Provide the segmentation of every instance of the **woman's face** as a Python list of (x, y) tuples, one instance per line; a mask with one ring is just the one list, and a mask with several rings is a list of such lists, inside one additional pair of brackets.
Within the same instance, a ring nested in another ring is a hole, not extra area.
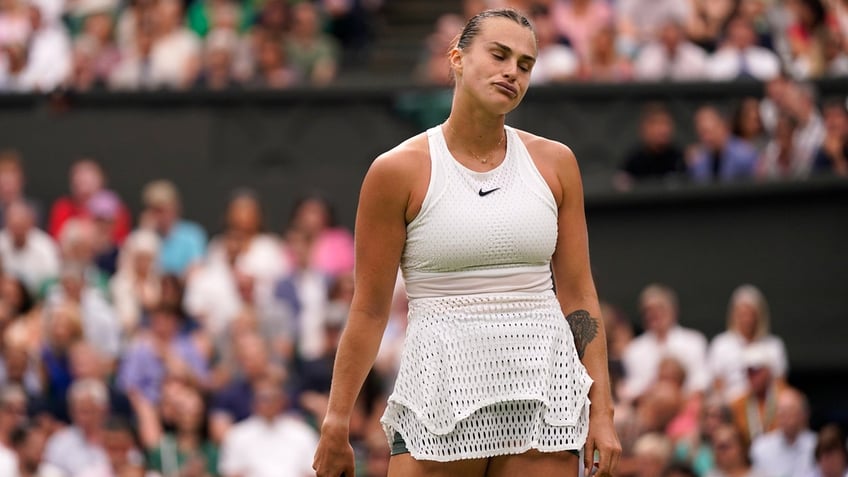
[(261, 214), (259, 205), (253, 198), (243, 197), (233, 201), (229, 207), (228, 222), (229, 227), (237, 231), (242, 232), (250, 236), (258, 232), (261, 221)]
[(748, 339), (753, 339), (757, 329), (758, 321), (758, 315), (756, 307), (749, 303), (736, 303), (733, 308), (733, 320), (736, 330)]
[(175, 404), (177, 413), (176, 420), (176, 425), (180, 430), (196, 432), (200, 429), (205, 415), (203, 403), (198, 393), (190, 389), (186, 389), (176, 399)]
[(530, 75), (537, 53), (536, 41), (531, 30), (509, 19), (496, 17), (484, 19), (481, 24), (479, 32), (463, 50), (454, 49), (451, 54), (451, 64), (456, 74), (458, 91), (465, 91), (479, 104), (494, 114), (505, 114), (515, 108), (519, 104), (527, 90), (529, 83)]
[(725, 426), (717, 430), (714, 435), (713, 442), (713, 452), (718, 469), (729, 469), (744, 464), (743, 449), (739, 441), (739, 437), (736, 432), (730, 427)]

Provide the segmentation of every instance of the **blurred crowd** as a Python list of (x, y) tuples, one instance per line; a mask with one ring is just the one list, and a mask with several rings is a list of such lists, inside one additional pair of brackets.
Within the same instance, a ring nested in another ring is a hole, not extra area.
[(292, 2), (285, 0), (0, 0), (0, 92), (50, 92), (56, 90), (181, 90), (196, 88), (216, 90), (261, 89), (279, 89), (298, 84), (325, 85), (333, 81), (344, 64), (361, 62), (372, 38), (372, 14), (380, 5), (380, 0), (324, 0)]
[(628, 150), (613, 178), (615, 188), (628, 191), (636, 182), (722, 182), (764, 180), (797, 180), (819, 175), (848, 176), (848, 102), (844, 96), (820, 99), (813, 85), (778, 76), (765, 83), (765, 94), (763, 98), (749, 97), (742, 100), (730, 111), (723, 111), (707, 103), (695, 111), (692, 121), (696, 141), (684, 147), (677, 143), (675, 121), (672, 113), (662, 102), (644, 105), (639, 126), (640, 140)]
[[(146, 183), (140, 195), (142, 210), (131, 214), (122, 191), (110, 190), (102, 167), (93, 159), (78, 160), (69, 168), (68, 193), (49, 205), (25, 192), (25, 158), (11, 149), (0, 153), (0, 475), (6, 477), (255, 477), (315, 475), (311, 468), (318, 428), (326, 409), (335, 351), (354, 293), (352, 232), (336, 224), (330, 202), (318, 194), (297, 200), (284, 228), (277, 233), (264, 227), (262, 202), (247, 188), (231, 192), (221, 230), (211, 234), (183, 214), (180, 189), (167, 179)], [(848, 467), (845, 435), (837, 424), (811, 431), (806, 396), (787, 381), (789, 356), (781, 338), (771, 330), (766, 296), (753, 285), (740, 285), (729, 298), (726, 330), (711, 339), (682, 325), (675, 290), (663, 284), (650, 284), (639, 295), (640, 322), (637, 327), (612, 304), (603, 304), (618, 429), (623, 443), (622, 477), (692, 476), (845, 477)], [(379, 421), (399, 365), (406, 325), (407, 302), (402, 280), (398, 280), (388, 323), (378, 357), (354, 409), (350, 430), (360, 476), (385, 477), (390, 451)]]
[(605, 82), (654, 81), (730, 81), (749, 78), (766, 81), (782, 73), (796, 79), (814, 79), (848, 76), (848, 3), (844, 0), (463, 0), (463, 14), (448, 14), (441, 17), (426, 42), (415, 76), (421, 81), (434, 84), (451, 84), (450, 71), (444, 60), (445, 53), (467, 18), (484, 8), (499, 6), (512, 6), (528, 14), (534, 23), (537, 32), (539, 52), (530, 81), (538, 84), (573, 81)]

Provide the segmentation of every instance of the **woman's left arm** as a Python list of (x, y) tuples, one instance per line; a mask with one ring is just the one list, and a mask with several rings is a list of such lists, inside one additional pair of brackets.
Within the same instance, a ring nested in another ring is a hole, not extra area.
[(599, 475), (613, 475), (622, 450), (613, 423), (613, 403), (609, 378), (605, 331), (600, 312), (599, 302), (590, 269), (587, 228), (585, 217), (582, 183), (576, 158), (570, 149), (558, 143), (545, 145), (551, 154), (550, 170), (555, 170), (561, 190), (554, 193), (558, 200), (558, 238), (552, 261), (553, 273), (557, 296), (573, 334), (578, 354), (594, 383), (588, 393), (591, 401), (589, 429), (584, 456), (587, 475), (591, 475), (595, 451), (599, 453), (598, 470)]

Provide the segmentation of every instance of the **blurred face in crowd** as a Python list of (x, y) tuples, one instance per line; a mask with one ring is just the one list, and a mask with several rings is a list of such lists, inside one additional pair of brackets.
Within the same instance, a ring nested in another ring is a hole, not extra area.
[(71, 345), (81, 337), (81, 326), (80, 319), (75, 307), (69, 304), (62, 304), (54, 307), (49, 311), (48, 326), (48, 334), (50, 338), (50, 342), (53, 347), (59, 349), (69, 349)]
[(765, 396), (772, 382), (772, 372), (768, 365), (756, 365), (747, 367), (747, 372), (750, 389), (753, 394), (759, 396)]
[(13, 313), (18, 310), (23, 306), (25, 289), (19, 279), (11, 275), (4, 275), (0, 277), (0, 296), (5, 304), (9, 307), (8, 312)]
[(283, 395), (281, 387), (277, 385), (271, 380), (265, 380), (258, 383), (254, 390), (253, 408), (256, 415), (269, 420), (274, 418), (282, 412), (284, 408), (285, 399)]
[(293, 22), (292, 33), (298, 36), (306, 38), (314, 37), (318, 31), (319, 23), (318, 13), (314, 5), (309, 2), (301, 2), (294, 5), (292, 12)]
[(132, 255), (133, 268), (139, 276), (146, 276), (151, 273), (157, 257), (150, 250), (136, 250)]
[(807, 427), (808, 415), (804, 399), (797, 391), (786, 391), (779, 394), (777, 401), (776, 418), (777, 426), (788, 438), (793, 439), (801, 433)]
[(18, 247), (23, 247), (26, 243), (27, 236), (34, 225), (34, 218), (31, 209), (25, 204), (17, 202), (10, 205), (6, 211), (6, 228), (10, 235), (14, 245)]
[(762, 123), (759, 111), (759, 101), (755, 98), (747, 98), (742, 103), (740, 107), (739, 118), (739, 122), (738, 126), (740, 130), (740, 135), (745, 138), (754, 138), (763, 133)]
[(122, 477), (126, 474), (120, 473), (126, 466), (131, 465), (130, 457), (135, 447), (135, 441), (133, 436), (129, 429), (122, 428), (120, 429), (107, 429), (104, 433), (103, 444), (112, 467), (120, 477)]
[(674, 21), (669, 21), (662, 26), (659, 32), (659, 40), (668, 51), (675, 51), (683, 38), (683, 33), (679, 24)]
[(740, 435), (732, 425), (725, 425), (718, 428), (714, 434), (713, 443), (713, 451), (716, 465), (719, 469), (724, 471), (747, 467), (747, 463), (744, 446), (742, 444)]
[(100, 12), (88, 16), (85, 19), (83, 27), (84, 33), (90, 37), (96, 39), (101, 45), (109, 43), (111, 40), (113, 28), (113, 24), (111, 14), (107, 12)]
[(259, 203), (255, 198), (248, 196), (242, 196), (233, 200), (228, 207), (227, 220), (228, 226), (232, 229), (243, 233), (250, 237), (258, 233), (261, 227), (262, 219), (261, 208)]
[(237, 357), (242, 371), (248, 379), (255, 379), (264, 375), (268, 368), (268, 356), (266, 347), (261, 337), (255, 334), (249, 333), (239, 337), (236, 344)]
[(749, 341), (755, 337), (759, 322), (759, 313), (757, 309), (752, 303), (744, 301), (739, 301), (733, 304), (731, 314), (731, 318), (734, 325), (734, 329)]
[(179, 330), (179, 318), (172, 312), (167, 310), (159, 309), (151, 313), (150, 322), (150, 330), (156, 338), (164, 340), (169, 340), (176, 336)]
[(716, 400), (706, 402), (702, 409), (701, 414), (701, 423), (700, 423), (702, 435), (712, 440), (715, 432), (723, 425), (729, 424), (728, 413), (724, 410), (722, 401), (717, 400)]
[(644, 326), (649, 330), (655, 333), (663, 335), (676, 323), (676, 311), (670, 300), (663, 293), (650, 293), (643, 297), (641, 304), (641, 310)]
[(301, 203), (295, 212), (294, 221), (294, 227), (299, 230), (311, 236), (316, 235), (328, 227), (330, 222), (330, 212), (323, 201), (316, 199), (309, 199)]
[(837, 137), (848, 138), (848, 113), (844, 107), (840, 105), (830, 105), (823, 110), (823, 118), (825, 123), (825, 127), (828, 134)]
[(755, 45), (756, 41), (756, 35), (751, 25), (744, 19), (737, 18), (731, 21), (727, 28), (727, 42), (731, 45), (738, 49), (745, 49)]
[(659, 148), (667, 146), (672, 142), (674, 131), (673, 123), (670, 115), (664, 112), (657, 111), (650, 114), (645, 118), (642, 124), (642, 137), (645, 144), (650, 148)]
[(24, 184), (24, 177), (19, 165), (11, 162), (0, 162), (0, 201), (9, 203), (22, 196)]
[(104, 179), (102, 171), (98, 165), (94, 162), (89, 160), (84, 160), (76, 163), (71, 170), (70, 185), (71, 193), (76, 200), (83, 203), (104, 187)]
[(297, 229), (289, 231), (286, 235), (286, 244), (293, 263), (296, 268), (301, 270), (308, 269), (310, 265), (311, 252), (313, 243), (308, 234), (300, 230)]
[(822, 477), (844, 477), (848, 471), (848, 455), (845, 450), (835, 449), (829, 449), (820, 453), (818, 457), (817, 462)]
[(36, 475), (37, 470), (42, 462), (42, 458), (48, 436), (46, 432), (36, 427), (28, 427), (25, 439), (15, 448), (21, 468), (29, 471), (32, 475)]
[(27, 419), (27, 399), (22, 390), (17, 389), (13, 391), (6, 390), (1, 403), (0, 401), (0, 432), (5, 437), (13, 430), (23, 425)]
[(73, 424), (85, 431), (90, 432), (101, 429), (108, 409), (90, 396), (82, 395), (70, 400), (70, 412)]
[(711, 108), (702, 108), (696, 113), (695, 120), (695, 127), (700, 141), (707, 147), (714, 150), (719, 150), (723, 148), (727, 138), (727, 128), (723, 120), (717, 111)]
[(4, 362), (6, 375), (7, 380), (13, 382), (23, 382), (29, 366), (29, 356), (26, 347), (22, 344), (6, 342), (2, 354)]
[(71, 373), (75, 379), (94, 378), (98, 379), (101, 378), (104, 363), (103, 359), (97, 350), (87, 342), (81, 341), (73, 346), (70, 351), (70, 359)]
[(206, 416), (204, 404), (200, 395), (195, 389), (189, 388), (184, 388), (183, 392), (179, 393), (175, 403), (177, 413), (175, 424), (180, 432), (198, 433), (202, 428)]
[(160, 33), (167, 33), (177, 29), (181, 25), (183, 16), (182, 6), (181, 2), (174, 0), (159, 0), (157, 7), (157, 21)]

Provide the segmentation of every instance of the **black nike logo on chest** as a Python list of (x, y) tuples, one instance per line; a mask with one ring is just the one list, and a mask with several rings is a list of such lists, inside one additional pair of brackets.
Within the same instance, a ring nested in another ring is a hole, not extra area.
[(483, 197), (491, 193), (500, 189), (501, 188), (498, 187), (485, 191), (481, 188), (479, 191), (479, 196)]

